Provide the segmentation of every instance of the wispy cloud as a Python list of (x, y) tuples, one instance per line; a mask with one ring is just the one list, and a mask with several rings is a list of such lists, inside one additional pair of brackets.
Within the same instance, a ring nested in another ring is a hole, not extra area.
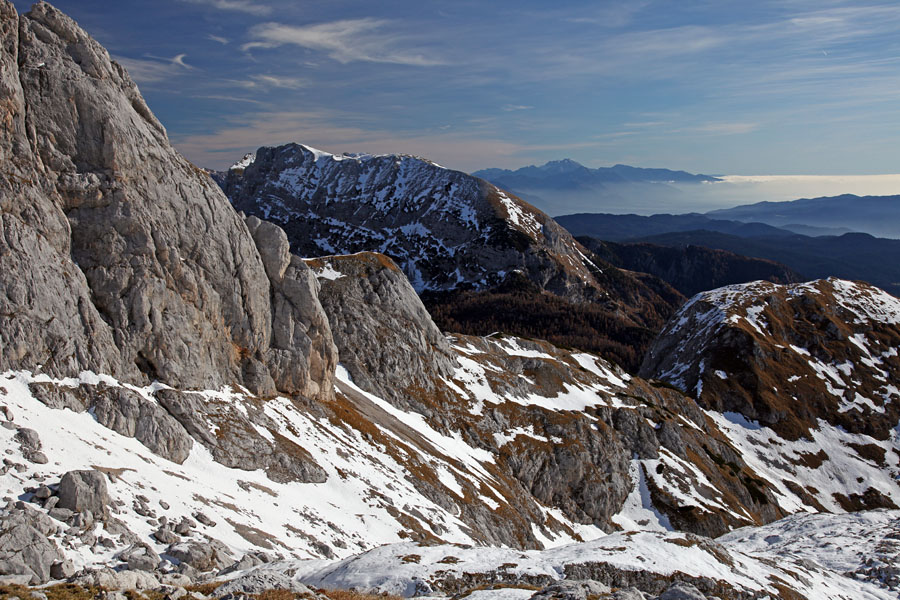
[(533, 106), (523, 105), (505, 104), (502, 108), (503, 111), (508, 112), (531, 110), (534, 108)]
[(189, 3), (209, 6), (219, 10), (241, 12), (248, 14), (259, 16), (265, 16), (272, 13), (272, 7), (261, 4), (252, 0), (181, 0)]
[(293, 45), (324, 52), (331, 58), (342, 63), (357, 61), (422, 66), (431, 66), (443, 64), (441, 60), (401, 46), (409, 39), (385, 30), (393, 23), (386, 19), (360, 18), (303, 26), (296, 26), (273, 22), (257, 25), (251, 28), (249, 34), (255, 40), (241, 46), (245, 51), (257, 48), (272, 48), (283, 45)]
[(426, 157), (448, 167), (467, 170), (476, 170), (487, 165), (516, 166), (524, 160), (522, 156), (533, 151), (532, 147), (500, 139), (449, 130), (405, 133), (345, 123), (349, 116), (327, 110), (308, 112), (259, 112), (233, 118), (230, 124), (211, 134), (181, 136), (172, 138), (176, 147), (196, 164), (206, 167), (223, 168), (231, 164), (245, 153), (265, 145), (269, 146), (292, 142), (304, 143), (333, 152), (405, 153)]
[(195, 68), (184, 61), (187, 54), (182, 53), (170, 58), (159, 57), (147, 54), (145, 58), (138, 58), (114, 57), (117, 62), (124, 66), (133, 80), (138, 83), (153, 83), (163, 81)]
[(219, 43), (223, 45), (227, 45), (230, 41), (229, 39), (224, 37), (211, 34), (207, 34), (207, 39)]
[(263, 74), (251, 75), (249, 79), (233, 82), (239, 86), (248, 89), (254, 89), (267, 87), (271, 88), (294, 89), (298, 89), (308, 86), (308, 81), (302, 78), (289, 76), (282, 76)]
[(259, 105), (264, 105), (265, 103), (256, 99), (225, 95), (195, 95), (191, 98), (206, 99), (210, 99), (220, 101), (228, 102), (247, 103)]
[(716, 123), (708, 123), (671, 130), (670, 133), (694, 133), (714, 135), (736, 135), (749, 133), (759, 129), (760, 123), (740, 122), (718, 122)]

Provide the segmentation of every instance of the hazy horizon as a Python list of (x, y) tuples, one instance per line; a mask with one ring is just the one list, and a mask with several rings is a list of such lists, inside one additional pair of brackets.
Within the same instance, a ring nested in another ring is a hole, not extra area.
[(884, 196), (900, 194), (900, 174), (875, 175), (724, 175), (721, 182), (706, 183), (630, 184), (608, 186), (599, 192), (584, 191), (520, 190), (522, 198), (552, 216), (577, 213), (601, 213), (646, 215), (663, 214), (705, 213), (713, 210), (766, 201), (776, 202), (848, 194), (860, 196)]

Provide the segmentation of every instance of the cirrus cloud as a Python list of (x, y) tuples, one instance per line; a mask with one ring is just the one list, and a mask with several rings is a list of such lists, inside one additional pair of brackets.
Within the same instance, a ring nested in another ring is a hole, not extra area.
[(274, 22), (264, 23), (250, 28), (249, 35), (255, 40), (241, 46), (245, 51), (257, 48), (272, 48), (284, 45), (293, 45), (324, 52), (331, 58), (342, 63), (358, 61), (419, 66), (432, 66), (445, 64), (440, 60), (401, 46), (408, 40), (384, 30), (393, 22), (385, 19), (361, 18), (336, 21), (312, 25), (297, 26)]

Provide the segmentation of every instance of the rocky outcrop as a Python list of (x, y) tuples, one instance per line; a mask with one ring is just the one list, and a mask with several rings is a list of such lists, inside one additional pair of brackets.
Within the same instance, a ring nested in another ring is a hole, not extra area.
[(50, 535), (56, 532), (58, 526), (51, 518), (32, 509), (23, 507), (8, 509), (0, 515), (0, 571), (1, 576), (10, 576), (19, 583), (35, 585), (45, 583), (50, 579), (52, 566), (65, 558), (56, 543), (50, 539)]
[(900, 300), (867, 284), (830, 278), (797, 285), (779, 285), (761, 281), (726, 287), (697, 295), (674, 316), (648, 354), (641, 369), (641, 376), (663, 380), (696, 396), (705, 407), (722, 412), (736, 412), (771, 428), (789, 440), (808, 435), (820, 420), (884, 441), (900, 419), (900, 394), (894, 385), (900, 371), (896, 349), (900, 344)]
[[(0, 87), (0, 272), (16, 276), (0, 278), (0, 371), (39, 371), (51, 380), (82, 377), (74, 386), (34, 382), (32, 392), (49, 406), (91, 412), (99, 422), (124, 435), (135, 437), (156, 453), (179, 464), (188, 458), (194, 440), (207, 444), (220, 462), (249, 469), (261, 468), (278, 480), (324, 481), (326, 474), (296, 442), (259, 433), (269, 423), (259, 407), (252, 418), (240, 411), (224, 411), (186, 391), (244, 387), (261, 399), (279, 394), (322, 402), (332, 398), (336, 351), (318, 296), (316, 279), (302, 261), (290, 255), (283, 230), (252, 218), (245, 224), (209, 176), (186, 161), (170, 146), (164, 129), (149, 110), (125, 70), (70, 19), (46, 3), (39, 3), (19, 17), (9, 2), (1, 2), (0, 27), (3, 48)], [(209, 423), (221, 418), (228, 412), (230, 436), (211, 436)], [(44, 460), (39, 447), (29, 449), (32, 463)]]
[(452, 375), (456, 360), (448, 342), (432, 321), (419, 298), (399, 267), (388, 256), (372, 253), (360, 253), (355, 255), (308, 259), (306, 263), (318, 277), (321, 285), (320, 300), (328, 317), (341, 360), (356, 384), (368, 391), (404, 407), (424, 395), (435, 395), (442, 386), (442, 379)]
[[(319, 331), (307, 298), (296, 304), (278, 299), (292, 297), (279, 277), (275, 295), (255, 241), (211, 179), (176, 153), (124, 69), (70, 19), (44, 2), (20, 18), (8, 2), (2, 4), (2, 81), (0, 87), (2, 180), (0, 184), (0, 272), (20, 274), (0, 281), (0, 370), (41, 367), (48, 374), (65, 377), (88, 369), (142, 385), (156, 379), (177, 387), (208, 389), (239, 383), (259, 394), (285, 393), (327, 398), (331, 392), (329, 365), (333, 354), (324, 331)], [(303, 337), (307, 324), (314, 334), (305, 344), (287, 344)], [(283, 325), (298, 325), (287, 337)]]
[[(251, 216), (246, 219), (247, 226), (259, 251), (265, 269), (271, 283), (272, 338), (265, 360), (275, 381), (280, 382), (279, 390), (285, 388), (303, 390), (303, 395), (314, 398), (329, 398), (333, 387), (333, 376), (338, 358), (328, 319), (319, 301), (319, 286), (314, 275), (301, 259), (289, 253), (290, 247), (285, 232), (277, 226)], [(307, 360), (298, 364), (298, 354)]]

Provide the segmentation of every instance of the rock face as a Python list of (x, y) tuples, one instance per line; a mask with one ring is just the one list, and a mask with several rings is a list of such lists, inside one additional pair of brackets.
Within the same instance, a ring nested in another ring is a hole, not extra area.
[[(9, 1), (0, 3), (0, 34), (3, 47), (0, 83), (0, 273), (17, 275), (0, 278), (0, 371), (39, 369), (52, 379), (95, 373), (73, 386), (34, 385), (33, 393), (49, 406), (90, 412), (103, 424), (124, 435), (135, 437), (159, 455), (179, 463), (187, 459), (195, 440), (208, 445), (217, 459), (227, 464), (263, 469), (279, 480), (325, 481), (325, 474), (296, 442), (265, 437), (257, 427), (269, 423), (261, 410), (228, 414), (230, 436), (212, 436), (209, 424), (229, 412), (186, 392), (242, 386), (262, 398), (278, 394), (318, 401), (331, 399), (337, 355), (327, 320), (318, 300), (316, 279), (302, 261), (289, 254), (284, 231), (252, 218), (245, 224), (209, 176), (178, 155), (123, 68), (70, 19), (46, 3), (37, 3), (29, 14), (18, 16)], [(156, 381), (180, 390), (133, 391)], [(47, 461), (38, 448), (31, 448), (30, 462)]]
[(321, 284), (320, 299), (330, 322), (335, 341), (338, 346), (342, 364), (348, 371), (356, 384), (368, 391), (402, 405), (410, 399), (423, 394), (435, 394), (443, 378), (451, 377), (457, 362), (449, 344), (431, 319), (421, 301), (398, 266), (386, 256), (373, 253), (360, 253), (355, 255), (306, 260), (307, 264), (316, 274)]
[(500, 283), (507, 272), (520, 271), (543, 289), (574, 299), (593, 298), (598, 291), (579, 244), (547, 215), (485, 181), (409, 155), (332, 155), (298, 144), (259, 148), (253, 161), (217, 176), (236, 209), (280, 224), (286, 230), (293, 250), (304, 257), (371, 251), (385, 253), (397, 261), (417, 291), (454, 289), (461, 285), (483, 288)]
[(59, 528), (52, 519), (32, 509), (13, 509), (0, 516), (0, 574), (20, 577), (19, 583), (35, 585), (44, 583), (51, 577), (51, 569), (54, 564), (63, 560), (63, 555), (56, 543), (48, 538)]
[[(109, 59), (108, 53), (67, 17), (44, 2), (18, 17), (11, 4), (3, 1), (0, 11), (3, 52), (0, 91), (3, 177), (0, 181), (0, 272), (21, 274), (0, 283), (0, 370), (41, 366), (50, 375), (65, 376), (89, 369), (140, 384), (158, 379), (176, 387), (210, 389), (237, 382), (259, 394), (285, 393), (327, 398), (332, 390), (329, 369), (334, 353), (315, 323), (315, 308), (282, 301), (285, 273), (271, 281), (253, 237), (208, 176), (178, 155), (123, 68)], [(287, 346), (281, 325), (295, 323), (293, 338), (302, 338), (309, 324), (315, 339)]]

